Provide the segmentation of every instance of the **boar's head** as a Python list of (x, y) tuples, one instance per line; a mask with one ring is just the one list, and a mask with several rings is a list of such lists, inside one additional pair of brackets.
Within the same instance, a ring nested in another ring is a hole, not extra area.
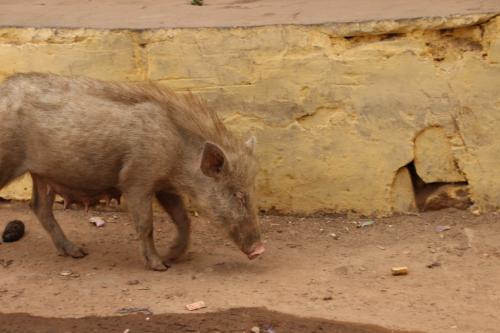
[(225, 150), (216, 144), (209, 142), (205, 142), (201, 156), (199, 167), (202, 187), (198, 189), (197, 194), (200, 208), (211, 218), (221, 223), (231, 238), (241, 250), (252, 260), (264, 252), (264, 248), (261, 241), (257, 209), (255, 203), (255, 180), (258, 170), (258, 165), (254, 155), (255, 138), (253, 137), (235, 149)]

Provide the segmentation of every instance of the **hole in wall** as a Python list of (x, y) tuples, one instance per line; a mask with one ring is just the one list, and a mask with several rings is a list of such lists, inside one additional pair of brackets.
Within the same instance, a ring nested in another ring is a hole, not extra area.
[(7, 203), (11, 201), (10, 199), (6, 199), (6, 198), (0, 196), (0, 204), (3, 203)]
[(472, 205), (473, 201), (471, 200), (468, 185), (468, 181), (458, 182), (440, 182), (428, 183), (424, 182), (417, 172), (414, 161), (410, 161), (406, 166), (410, 174), (416, 201), (417, 209), (422, 212), (442, 209), (447, 208), (466, 209)]

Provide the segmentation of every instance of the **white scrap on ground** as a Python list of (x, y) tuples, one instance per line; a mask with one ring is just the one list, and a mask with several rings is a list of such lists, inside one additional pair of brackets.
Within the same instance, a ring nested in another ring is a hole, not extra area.
[(103, 218), (99, 217), (91, 217), (89, 220), (89, 222), (96, 225), (96, 227), (100, 227), (104, 226), (106, 222), (105, 221)]
[(204, 308), (206, 307), (206, 305), (204, 301), (199, 301), (197, 302), (193, 302), (195, 303), (188, 304), (185, 306), (188, 311), (192, 311)]

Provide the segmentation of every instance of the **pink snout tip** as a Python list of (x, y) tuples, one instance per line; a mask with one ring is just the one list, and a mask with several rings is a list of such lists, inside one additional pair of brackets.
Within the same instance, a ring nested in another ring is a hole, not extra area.
[(256, 258), (265, 252), (265, 249), (263, 245), (259, 243), (253, 248), (251, 252), (247, 254), (248, 258), (248, 259), (252, 260)]

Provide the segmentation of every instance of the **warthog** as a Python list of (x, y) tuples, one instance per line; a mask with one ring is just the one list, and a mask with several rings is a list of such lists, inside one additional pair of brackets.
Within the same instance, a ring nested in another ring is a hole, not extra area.
[[(28, 73), (10, 76), (0, 86), (0, 188), (28, 171), (33, 179), (32, 208), (38, 219), (50, 235), (59, 253), (76, 258), (86, 256), (85, 250), (67, 239), (54, 217), (52, 209), (55, 193), (77, 202), (90, 203), (103, 198), (123, 195), (139, 236), (142, 252), (148, 267), (154, 270), (166, 270), (169, 263), (183, 255), (187, 249), (190, 231), (190, 220), (183, 201), (185, 197), (190, 198), (202, 214), (222, 224), (232, 239), (251, 260), (264, 252), (260, 237), (258, 216), (255, 204), (254, 184), (258, 166), (253, 152), (255, 141), (253, 137), (244, 142), (235, 137), (223, 124), (212, 110), (191, 94), (179, 94), (153, 83), (128, 83), (106, 82), (83, 77), (65, 77), (52, 74)], [(154, 245), (152, 203), (154, 196), (169, 214), (178, 231), (177, 237), (167, 256), (161, 258)]]

